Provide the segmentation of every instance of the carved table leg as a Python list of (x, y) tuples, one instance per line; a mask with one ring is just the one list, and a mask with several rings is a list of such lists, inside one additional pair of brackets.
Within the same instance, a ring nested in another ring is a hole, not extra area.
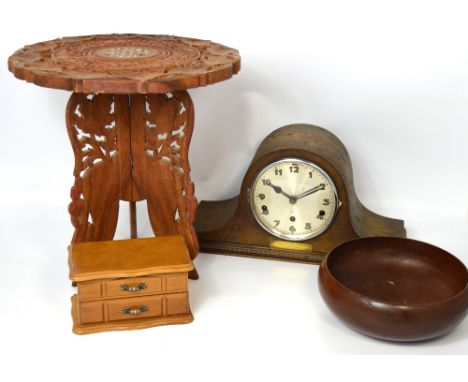
[[(141, 199), (147, 199), (149, 217), (155, 236), (179, 234), (184, 237), (192, 259), (198, 254), (198, 242), (193, 225), (197, 203), (194, 193), (194, 186), (190, 178), (190, 168), (188, 158), (188, 153), (194, 122), (193, 103), (187, 91), (181, 91), (172, 93), (149, 95), (131, 95), (131, 143), (132, 147), (134, 191)], [(190, 275), (191, 278), (199, 278), (195, 269)]]
[[(191, 181), (188, 153), (194, 120), (193, 104), (186, 90), (172, 93), (151, 95), (100, 95), (72, 94), (67, 107), (67, 128), (75, 155), (74, 184), (71, 190), (72, 201), (68, 207), (75, 230), (72, 243), (86, 241), (113, 240), (118, 218), (119, 200), (129, 201), (134, 208), (134, 202), (147, 199), (149, 217), (155, 236), (180, 234), (184, 237), (192, 259), (197, 255), (199, 247), (193, 224), (197, 203), (194, 193), (194, 186)], [(132, 221), (132, 237), (136, 235), (136, 223)], [(199, 277), (195, 269), (190, 275), (191, 279)]]
[(74, 93), (70, 98), (67, 108), (67, 128), (75, 156), (75, 164), (74, 171), (75, 181), (71, 191), (71, 201), (69, 208), (72, 223), (75, 228), (72, 243), (87, 241), (106, 240), (111, 240), (114, 235), (117, 223), (119, 206), (119, 152), (118, 148), (119, 132), (127, 123), (117, 111), (124, 102), (127, 97), (123, 96), (104, 95), (96, 96)]

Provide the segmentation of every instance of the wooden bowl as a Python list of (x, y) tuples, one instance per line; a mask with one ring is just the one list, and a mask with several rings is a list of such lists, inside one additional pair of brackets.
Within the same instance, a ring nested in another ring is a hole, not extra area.
[(468, 305), (468, 272), (464, 264), (450, 253), (427, 243), (401, 238), (372, 237), (359, 239), (344, 243), (331, 251), (322, 262), (319, 271), (319, 287), (322, 297), (333, 312), (350, 327), (364, 334), (386, 340), (401, 341), (418, 341), (438, 337), (450, 331), (465, 317)]

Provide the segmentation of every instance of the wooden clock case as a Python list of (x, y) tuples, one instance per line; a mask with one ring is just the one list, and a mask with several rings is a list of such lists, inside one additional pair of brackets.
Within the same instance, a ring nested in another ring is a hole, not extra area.
[[(200, 245), (201, 252), (226, 254), (316, 263), (320, 263), (324, 256), (336, 246), (347, 241), (361, 237), (382, 236), (407, 237), (403, 221), (381, 216), (370, 211), (359, 201), (354, 188), (351, 160), (345, 147), (337, 137), (330, 132), (317, 126), (305, 124), (294, 124), (279, 128), (266, 137), (259, 147), (243, 180), (240, 194), (234, 198), (218, 201), (202, 201), (198, 207), (195, 225)], [(269, 164), (283, 158), (297, 158), (306, 160), (316, 164), (328, 173), (335, 185), (341, 204), (332, 224), (325, 232), (314, 238), (305, 241), (295, 242), (280, 239), (267, 233), (256, 221), (251, 211), (249, 203), (249, 189), (259, 171)]]

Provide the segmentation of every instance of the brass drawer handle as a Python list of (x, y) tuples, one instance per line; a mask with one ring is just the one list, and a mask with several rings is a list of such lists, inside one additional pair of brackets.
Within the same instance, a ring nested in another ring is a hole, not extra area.
[(135, 286), (129, 286), (128, 284), (124, 284), (120, 286), (121, 290), (124, 291), (135, 292), (143, 290), (147, 288), (149, 284), (145, 283), (142, 282)]
[(123, 314), (132, 315), (139, 315), (149, 311), (149, 307), (148, 305), (144, 305), (139, 308), (133, 308), (125, 307), (121, 309), (121, 311)]

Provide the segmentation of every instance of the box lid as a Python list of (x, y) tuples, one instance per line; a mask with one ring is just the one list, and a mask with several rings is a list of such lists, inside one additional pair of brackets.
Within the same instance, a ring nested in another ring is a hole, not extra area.
[(133, 277), (162, 273), (187, 272), (194, 269), (187, 248), (182, 236), (166, 236), (160, 237), (134, 239), (77, 243), (68, 246), (69, 256), (70, 279), (76, 282), (108, 278)]

